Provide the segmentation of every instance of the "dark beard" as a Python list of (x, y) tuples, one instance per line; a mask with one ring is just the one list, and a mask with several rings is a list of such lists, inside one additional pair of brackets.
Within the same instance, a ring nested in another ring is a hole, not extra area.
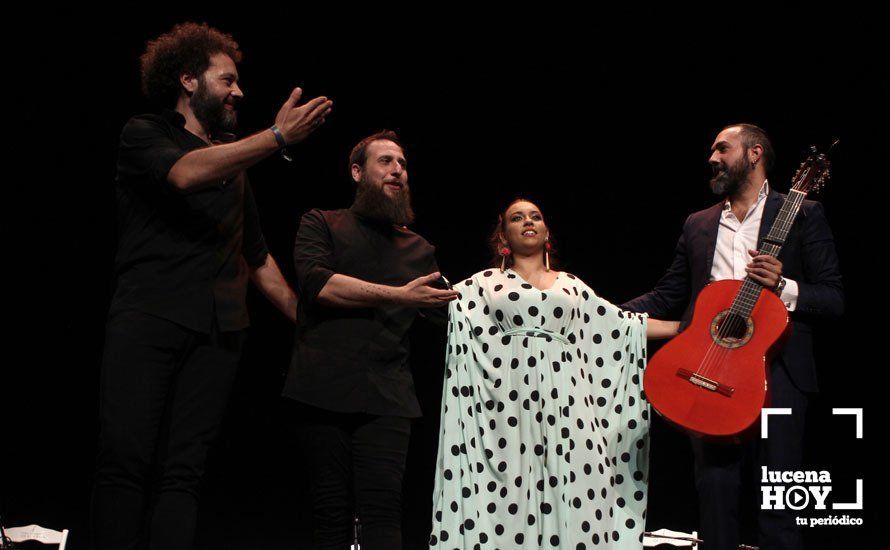
[(358, 213), (368, 218), (378, 221), (390, 223), (397, 225), (408, 225), (414, 221), (415, 215), (412, 207), (410, 190), (407, 184), (403, 185), (395, 198), (390, 198), (382, 188), (366, 182), (363, 177), (357, 186), (353, 209)]
[(710, 186), (713, 193), (723, 197), (730, 196), (736, 193), (741, 186), (746, 180), (752, 170), (744, 155), (742, 156), (737, 163), (728, 167), (722, 174), (716, 175), (710, 180)]
[(188, 102), (196, 118), (211, 136), (225, 132), (234, 132), (237, 126), (237, 113), (233, 111), (227, 111), (224, 106), (225, 102), (208, 94), (203, 75), (198, 79), (198, 86)]

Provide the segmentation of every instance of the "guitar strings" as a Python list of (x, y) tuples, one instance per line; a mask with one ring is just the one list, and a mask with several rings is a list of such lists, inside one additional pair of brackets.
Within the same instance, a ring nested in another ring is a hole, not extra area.
[[(761, 285), (746, 277), (741, 288), (726, 317), (732, 316), (727, 322), (723, 323), (718, 331), (717, 338), (721, 340), (746, 328), (748, 315), (742, 315), (733, 311), (740, 304), (746, 309), (751, 312), (764, 289)], [(787, 198), (781, 209), (779, 220), (772, 226), (769, 236), (783, 243), (799, 209), (800, 204), (806, 194), (796, 193)], [(714, 377), (711, 373), (718, 369), (722, 370), (724, 360), (731, 350), (712, 341), (696, 373)], [(777, 256), (782, 247), (769, 243), (762, 247), (763, 251), (770, 255)]]
[[(731, 334), (735, 334), (747, 325), (747, 320), (765, 288), (746, 276), (741, 288), (726, 317), (732, 316), (728, 322), (722, 323), (717, 335), (718, 339), (722, 340)], [(786, 199), (780, 211), (780, 217), (773, 226), (768, 236), (772, 239), (783, 243), (794, 221), (805, 194), (799, 193), (794, 193)], [(724, 360), (731, 350), (716, 344), (713, 339), (697, 371), (700, 374), (715, 377), (712, 372), (722, 367)], [(765, 243), (762, 250), (770, 255), (777, 256), (781, 249), (780, 245)], [(742, 315), (733, 311), (739, 303), (749, 311), (748, 315)]]
[[(755, 281), (746, 276), (738, 293), (717, 332), (717, 340), (721, 341), (733, 334), (737, 334), (743, 329), (747, 329), (747, 321), (761, 295), (765, 288)], [(769, 239), (783, 244), (795, 220), (806, 194), (793, 189), (797, 193), (789, 193), (780, 210), (778, 220), (773, 225), (768, 235)], [(731, 349), (718, 344), (712, 337), (712, 341), (695, 373), (708, 377), (716, 377), (711, 373), (721, 374), (723, 364)], [(760, 251), (772, 256), (778, 256), (782, 246), (765, 242)], [(747, 310), (747, 315), (742, 315), (735, 310), (740, 309), (736, 306), (741, 306), (742, 311)], [(747, 282), (752, 282), (757, 285), (756, 289)]]

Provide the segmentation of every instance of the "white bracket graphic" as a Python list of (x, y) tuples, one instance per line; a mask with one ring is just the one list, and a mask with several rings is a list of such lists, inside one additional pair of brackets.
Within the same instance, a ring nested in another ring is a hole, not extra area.
[(856, 439), (863, 439), (863, 408), (833, 408), (832, 413), (834, 415), (851, 415), (856, 416)]
[(768, 439), (768, 424), (770, 415), (792, 415), (792, 408), (763, 408), (761, 416), (761, 439)]
[(863, 510), (863, 479), (856, 479), (856, 501), (853, 503), (832, 503), (832, 508), (839, 510)]
[[(856, 439), (863, 439), (863, 408), (834, 408), (832, 412), (835, 415), (852, 415), (856, 417)], [(863, 509), (863, 479), (856, 479), (856, 501), (853, 503), (833, 503), (831, 508), (842, 510), (859, 510)]]

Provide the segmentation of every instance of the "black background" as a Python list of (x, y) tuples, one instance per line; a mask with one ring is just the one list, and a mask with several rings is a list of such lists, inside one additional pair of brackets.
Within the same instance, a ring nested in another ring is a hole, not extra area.
[[(90, 480), (97, 433), (97, 387), (105, 314), (113, 287), (112, 264), (115, 245), (113, 182), (117, 137), (127, 118), (148, 108), (139, 93), (138, 58), (146, 42), (182, 20), (204, 21), (233, 34), (245, 53), (239, 71), (246, 97), (239, 116), (243, 135), (267, 127), (292, 87), (300, 84), (308, 98), (324, 94), (334, 99), (334, 112), (320, 130), (295, 150), (294, 164), (272, 157), (250, 170), (267, 243), (290, 280), (292, 246), (299, 215), (313, 207), (342, 208), (352, 200), (346, 156), (357, 139), (382, 128), (397, 129), (405, 143), (419, 232), (437, 246), (439, 265), (453, 282), (478, 271), (489, 260), (485, 240), (501, 207), (516, 195), (529, 196), (541, 206), (560, 248), (564, 266), (616, 304), (650, 289), (669, 263), (685, 216), (716, 201), (707, 188), (707, 152), (717, 131), (728, 122), (752, 121), (770, 132), (779, 157), (770, 184), (784, 192), (807, 146), (843, 139), (833, 156), (833, 180), (821, 197), (834, 230), (847, 292), (847, 314), (821, 328), (817, 352), (822, 392), (813, 399), (806, 460), (810, 468), (831, 470), (836, 502), (854, 500), (853, 479), (865, 478), (865, 527), (805, 529), (811, 548), (861, 548), (876, 526), (879, 495), (873, 453), (879, 441), (876, 373), (882, 368), (884, 231), (880, 231), (887, 158), (888, 41), (881, 17), (848, 4), (843, 7), (737, 5), (718, 11), (643, 7), (578, 12), (554, 5), (481, 13), (478, 6), (434, 3), (408, 11), (392, 6), (206, 5), (186, 9), (141, 3), (57, 11), (37, 6), (6, 18), (4, 88), (7, 119), (2, 233), (6, 244), (7, 350), (2, 369), (0, 509), (6, 525), (37, 524), (72, 530), (70, 549), (86, 548)], [(277, 407), (293, 334), (287, 320), (251, 290), (252, 329), (222, 436), (208, 464), (198, 541), (201, 548), (302, 548), (309, 537), (305, 472)], [(415, 330), (413, 369), (425, 417), (415, 424), (405, 486), (405, 547), (422, 548), (428, 535), (444, 340), (440, 330), (420, 322)], [(687, 440), (658, 419), (653, 423), (649, 528), (694, 529), (697, 514)], [(851, 417), (831, 417), (831, 407), (865, 407), (865, 440), (854, 439)], [(757, 507), (759, 482), (751, 480), (750, 509)]]

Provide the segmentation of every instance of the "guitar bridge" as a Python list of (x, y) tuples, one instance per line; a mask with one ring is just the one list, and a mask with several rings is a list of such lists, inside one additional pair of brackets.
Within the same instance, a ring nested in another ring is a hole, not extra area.
[(714, 391), (727, 397), (731, 397), (734, 392), (734, 388), (721, 383), (685, 369), (681, 368), (677, 370), (677, 375), (695, 385), (701, 387), (710, 391)]

